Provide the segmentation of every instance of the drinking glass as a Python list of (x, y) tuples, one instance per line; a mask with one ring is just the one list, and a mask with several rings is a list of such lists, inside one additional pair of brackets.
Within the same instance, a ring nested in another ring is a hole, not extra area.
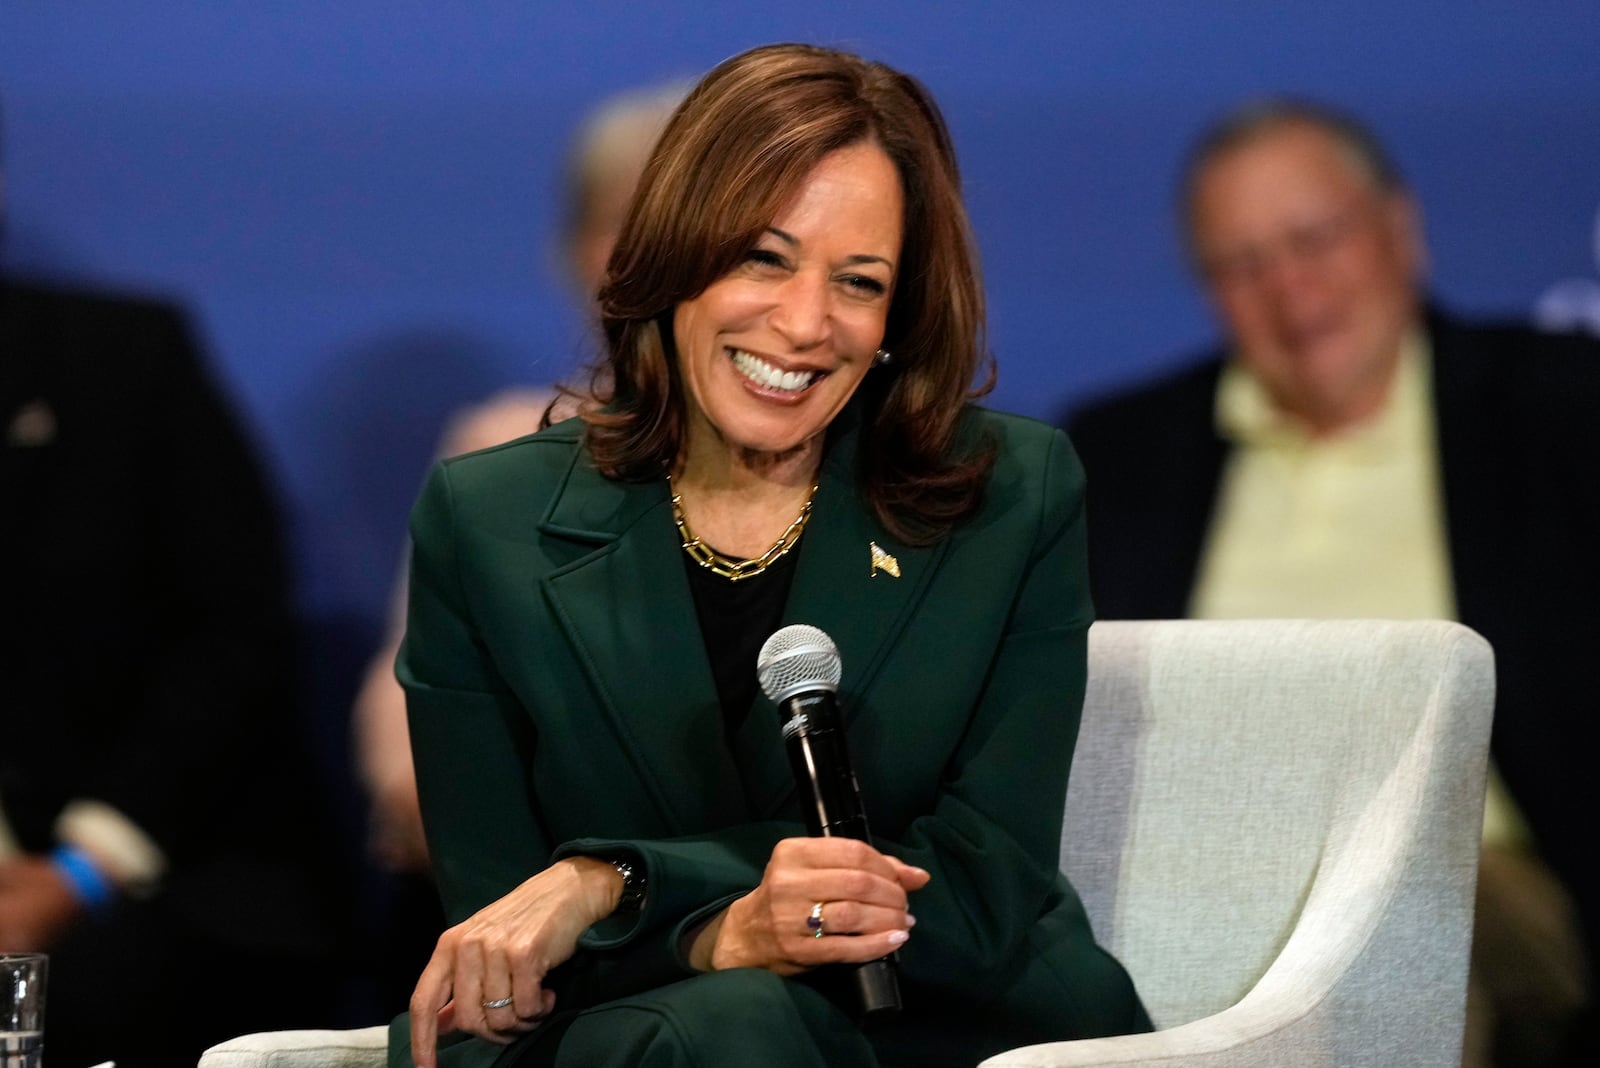
[(0, 954), (0, 1068), (41, 1068), (46, 985), (48, 958), (42, 954)]

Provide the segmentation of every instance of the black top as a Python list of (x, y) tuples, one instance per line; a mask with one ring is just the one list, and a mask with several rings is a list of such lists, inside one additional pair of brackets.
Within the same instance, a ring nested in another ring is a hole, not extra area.
[(758, 693), (757, 658), (762, 644), (779, 627), (792, 583), (796, 551), (793, 547), (758, 574), (734, 581), (717, 574), (684, 554), (691, 593), (722, 710), (724, 733), (729, 739), (741, 727)]

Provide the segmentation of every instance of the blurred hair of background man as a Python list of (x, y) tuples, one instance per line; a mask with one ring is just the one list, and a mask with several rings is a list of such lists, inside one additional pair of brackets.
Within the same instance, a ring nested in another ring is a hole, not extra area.
[(1496, 649), (1498, 690), (1471, 977), (1466, 1059), (1469, 1064), (1592, 1064), (1589, 975), (1595, 944), (1595, 882), (1588, 856), (1596, 799), (1594, 757), (1582, 744), (1594, 704), (1589, 664), (1600, 637), (1600, 438), (1600, 346), (1593, 339), (1540, 333), (1519, 324), (1474, 325), (1450, 315), (1423, 291), (1428, 257), (1418, 207), (1385, 150), (1354, 120), (1317, 104), (1279, 100), (1245, 107), (1200, 138), (1183, 176), (1179, 198), (1189, 257), (1227, 338), (1221, 348), (1171, 375), (1089, 405), (1064, 419), (1087, 467), (1093, 593), (1101, 618), (1381, 617), (1458, 619), (1482, 633)]

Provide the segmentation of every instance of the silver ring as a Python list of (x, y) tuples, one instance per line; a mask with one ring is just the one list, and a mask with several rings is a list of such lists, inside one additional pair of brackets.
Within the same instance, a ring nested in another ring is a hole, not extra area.
[(806, 926), (814, 938), (822, 938), (825, 934), (822, 911), (824, 906), (824, 902), (817, 902), (813, 906), (806, 921)]
[(507, 1007), (513, 1003), (513, 997), (508, 997), (487, 1001), (481, 1003), (482, 1007), (486, 1009), (495, 1009)]

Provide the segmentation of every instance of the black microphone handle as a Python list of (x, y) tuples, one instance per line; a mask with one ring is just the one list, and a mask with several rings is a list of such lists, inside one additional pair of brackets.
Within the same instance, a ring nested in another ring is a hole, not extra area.
[[(835, 697), (829, 690), (812, 690), (792, 696), (780, 704), (786, 748), (808, 831), (814, 837), (844, 837), (872, 843)], [(902, 1006), (897, 977), (897, 954), (858, 964), (853, 971), (864, 1017), (897, 1010)]]

